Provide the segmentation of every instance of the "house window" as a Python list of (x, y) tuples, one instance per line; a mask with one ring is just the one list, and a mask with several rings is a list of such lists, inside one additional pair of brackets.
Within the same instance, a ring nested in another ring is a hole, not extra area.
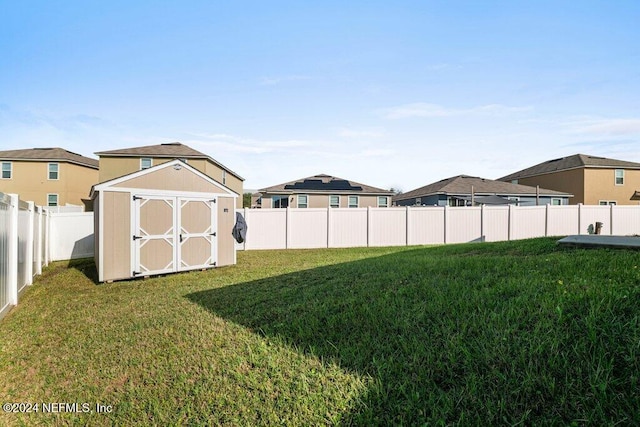
[(277, 195), (276, 196), (272, 196), (272, 207), (275, 208), (287, 208), (289, 204), (289, 196), (285, 196)]
[(422, 202), (420, 197), (419, 197), (415, 199), (415, 205), (417, 206), (421, 206), (422, 204)]
[(307, 208), (308, 206), (308, 196), (306, 195), (298, 195), (298, 202), (297, 207), (300, 208)]
[(349, 196), (348, 199), (348, 207), (351, 208), (357, 208), (358, 206), (358, 196)]
[(448, 204), (451, 208), (452, 207), (466, 206), (466, 201), (463, 199), (458, 198), (454, 197), (449, 197), (448, 200)]
[(616, 169), (615, 172), (615, 185), (624, 185), (624, 170), (622, 169)]
[(226, 185), (226, 172), (224, 169), (222, 172), (222, 184), (225, 185)]
[(378, 196), (377, 201), (378, 199), (377, 206), (380, 207), (388, 207), (388, 197), (386, 196)]
[(51, 180), (58, 180), (59, 178), (59, 164), (57, 163), (49, 163), (48, 166), (48, 179)]
[(339, 208), (340, 206), (340, 196), (336, 195), (330, 195), (329, 198), (329, 206), (332, 208)]
[(551, 198), (551, 205), (562, 205), (562, 199), (558, 198)]
[(141, 158), (140, 161), (140, 169), (142, 170), (147, 169), (152, 167), (152, 159), (150, 158)]
[(50, 206), (58, 206), (58, 194), (48, 194), (47, 197), (47, 205)]
[(12, 177), (12, 163), (10, 162), (2, 162), (2, 179), (11, 179)]
[(617, 203), (616, 201), (606, 200), (600, 200), (599, 203), (599, 205), (603, 206), (610, 205), (617, 205)]

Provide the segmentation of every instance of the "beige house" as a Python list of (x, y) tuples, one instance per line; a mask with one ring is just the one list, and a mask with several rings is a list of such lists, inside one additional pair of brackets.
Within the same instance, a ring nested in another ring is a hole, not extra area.
[(259, 208), (328, 208), (390, 207), (393, 192), (324, 174), (321, 174), (281, 184), (259, 190), (261, 196), (256, 203)]
[[(137, 171), (142, 170), (176, 159), (180, 159), (209, 177), (240, 195), (243, 195), (243, 178), (239, 175), (209, 156), (178, 142), (98, 152), (94, 153), (99, 156), (99, 163), (100, 169), (99, 182), (103, 182)], [(237, 197), (237, 207), (242, 209), (242, 197)]]
[(606, 205), (612, 204), (623, 205), (638, 205), (638, 199), (633, 197), (640, 188), (640, 163), (612, 159), (581, 154), (550, 160), (500, 178), (500, 180), (524, 185), (545, 187), (575, 195), (569, 199), (569, 204)]
[(88, 201), (88, 197), (91, 186), (97, 183), (99, 178), (98, 167), (98, 161), (69, 151), (62, 148), (35, 148), (0, 151), (1, 172), (0, 179), (0, 192), (19, 194), (21, 199), (31, 201), (40, 206), (60, 206), (71, 205), (84, 206)]
[(95, 185), (90, 192), (94, 202), (95, 258), (99, 282), (118, 280), (199, 269), (205, 269), (236, 264), (235, 241), (231, 233), (236, 220), (235, 211), (237, 194), (188, 164), (176, 159)]

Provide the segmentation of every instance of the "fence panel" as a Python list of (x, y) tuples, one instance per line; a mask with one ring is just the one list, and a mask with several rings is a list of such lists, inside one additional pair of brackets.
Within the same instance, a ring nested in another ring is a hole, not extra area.
[(611, 218), (612, 220), (612, 235), (640, 235), (640, 208), (633, 206), (612, 206)]
[(407, 244), (407, 208), (384, 208), (380, 209), (369, 209), (369, 246), (402, 246)]
[(92, 212), (84, 213), (50, 213), (50, 245), (49, 243), (51, 261), (65, 260), (92, 257), (94, 253), (94, 225)]
[(282, 249), (286, 248), (287, 240), (287, 213), (285, 209), (255, 209), (247, 211), (246, 217), (247, 227), (247, 233), (245, 247), (247, 250), (254, 249)]
[(577, 205), (564, 206), (558, 205), (559, 206), (547, 205), (547, 236), (563, 236), (579, 234), (579, 213), (580, 207)]
[(288, 213), (289, 227), (287, 234), (288, 236), (287, 248), (326, 248), (328, 245), (328, 209), (290, 209)]
[(368, 246), (368, 214), (366, 208), (335, 208), (331, 210), (329, 237), (329, 243), (330, 247), (364, 247)]
[(446, 209), (446, 243), (453, 243), (476, 242), (482, 240), (481, 207), (451, 207)]
[(29, 252), (30, 248), (29, 231), (31, 217), (30, 216), (29, 205), (25, 202), (21, 201), (19, 202), (18, 223), (18, 265), (17, 273), (18, 295), (22, 292), (27, 285), (31, 283), (31, 278), (29, 273), (30, 265)]
[(601, 222), (603, 226), (600, 234), (607, 235), (611, 234), (611, 206), (583, 205), (580, 208), (580, 229), (578, 234), (587, 234), (591, 230), (595, 231), (596, 222)]
[(11, 217), (10, 213), (11, 205), (11, 201), (10, 197), (4, 194), (0, 193), (0, 317), (4, 316), (11, 307), (10, 270), (9, 265), (10, 261), (9, 252), (9, 245), (11, 222)]
[(509, 206), (492, 206), (490, 207), (484, 207), (482, 213), (482, 228), (483, 240), (488, 242), (505, 241), (509, 239)]
[(415, 208), (411, 207), (408, 213), (407, 232), (409, 245), (443, 244), (445, 241), (445, 207), (419, 207)]
[(510, 240), (517, 240), (545, 236), (546, 232), (546, 206), (526, 206), (521, 207), (510, 207), (511, 215)]

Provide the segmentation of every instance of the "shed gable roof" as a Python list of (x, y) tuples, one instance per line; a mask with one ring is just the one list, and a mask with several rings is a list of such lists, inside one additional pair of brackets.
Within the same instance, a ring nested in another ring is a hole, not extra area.
[[(91, 198), (97, 192), (112, 188), (133, 188), (142, 190), (146, 189), (155, 190), (164, 190), (174, 192), (191, 192), (224, 193), (235, 197), (239, 196), (234, 191), (219, 183), (188, 164), (176, 159), (153, 167), (138, 171), (116, 178), (94, 185), (91, 190)], [(210, 190), (215, 188), (217, 191)]]
[(98, 160), (80, 155), (59, 147), (52, 147), (50, 148), (43, 148), (21, 149), (0, 151), (0, 159), (5, 160), (49, 162), (53, 161), (60, 162), (67, 162), (87, 167), (98, 170)]
[(262, 193), (283, 193), (287, 194), (304, 192), (307, 193), (346, 193), (371, 194), (392, 195), (393, 192), (375, 187), (325, 174), (320, 174), (272, 186), (259, 190)]
[(224, 169), (238, 178), (244, 180), (241, 176), (206, 154), (192, 148), (179, 142), (174, 142), (170, 143), (164, 143), (156, 145), (143, 146), (96, 152), (95, 154), (99, 156), (110, 157), (137, 157), (144, 156), (162, 158), (202, 159), (207, 160)]
[(626, 161), (588, 155), (580, 154), (549, 160), (500, 178), (501, 181), (507, 181), (561, 171), (585, 167), (602, 168), (617, 168), (640, 169), (640, 163)]
[(438, 194), (465, 195), (470, 195), (472, 191), (472, 186), (474, 194), (495, 194), (520, 196), (525, 195), (535, 195), (537, 191), (539, 195), (551, 196), (570, 197), (571, 194), (561, 192), (547, 189), (533, 187), (519, 184), (463, 175), (460, 175), (442, 180), (396, 196), (393, 200), (404, 200)]

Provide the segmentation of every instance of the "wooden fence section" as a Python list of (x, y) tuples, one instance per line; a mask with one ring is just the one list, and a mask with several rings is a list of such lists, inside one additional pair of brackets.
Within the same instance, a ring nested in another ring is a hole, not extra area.
[(247, 209), (239, 210), (244, 216), (248, 226), (246, 242), (236, 247), (247, 250), (264, 249), (314, 248), (421, 245), (491, 241), (505, 241), (547, 236), (562, 236), (588, 233), (595, 228), (597, 222), (602, 223), (601, 234), (630, 235), (640, 234), (640, 206), (543, 205), (539, 206), (421, 207), (380, 208), (266, 209)]
[(34, 276), (42, 273), (42, 267), (48, 264), (47, 238), (48, 224), (48, 213), (40, 207), (36, 207), (33, 202), (22, 202), (17, 195), (0, 193), (0, 318), (4, 317), (13, 306), (17, 305), (19, 297), (26, 287), (32, 284)]

